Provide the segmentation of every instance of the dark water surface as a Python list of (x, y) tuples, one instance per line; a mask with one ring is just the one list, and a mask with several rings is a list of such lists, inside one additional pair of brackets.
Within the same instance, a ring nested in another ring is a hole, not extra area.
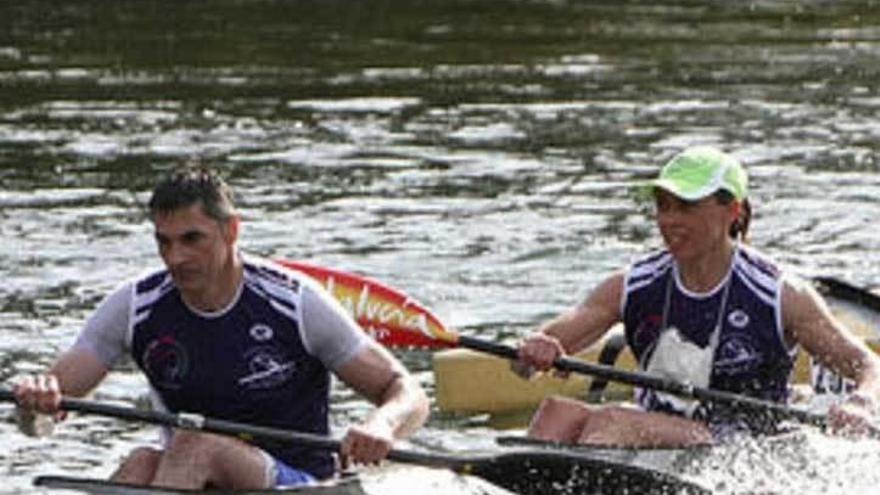
[[(627, 189), (687, 144), (715, 144), (732, 152), (748, 166), (754, 185), (753, 243), (801, 273), (826, 273), (869, 287), (880, 285), (878, 110), (880, 106), (880, 6), (871, 1), (763, 1), (594, 2), (486, 0), (434, 1), (66, 1), (35, 0), (0, 4), (0, 332), (0, 379), (40, 369), (69, 343), (92, 308), (121, 280), (159, 262), (141, 207), (158, 173), (183, 162), (199, 161), (220, 167), (238, 193), (245, 222), (241, 246), (262, 255), (303, 258), (364, 273), (389, 282), (428, 304), (451, 326), (497, 340), (513, 339), (575, 301), (602, 276), (658, 242), (652, 224)], [(96, 418), (76, 418), (50, 439), (34, 440), (18, 435), (9, 419), (0, 426), (5, 443), (0, 462), (5, 489), (26, 491), (31, 476), (43, 472), (106, 474), (132, 443), (151, 437), (150, 430)], [(859, 493), (879, 480), (845, 473), (838, 475), (821, 473), (813, 482), (769, 473), (757, 488)], [(450, 441), (447, 420), (437, 417), (420, 437), (422, 443), (469, 447), (483, 431), (461, 429)], [(135, 373), (115, 373), (98, 396), (128, 403), (140, 396), (141, 383)], [(366, 404), (338, 389), (335, 422), (343, 426), (366, 411)], [(400, 355), (431, 386), (429, 353), (408, 351)], [(854, 458), (878, 460), (878, 448), (837, 447), (849, 464)], [(730, 493), (738, 485), (712, 480)]]

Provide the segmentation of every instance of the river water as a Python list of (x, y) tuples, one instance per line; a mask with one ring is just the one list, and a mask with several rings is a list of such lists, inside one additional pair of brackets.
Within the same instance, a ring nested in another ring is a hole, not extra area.
[[(799, 272), (829, 274), (869, 288), (880, 284), (878, 143), (880, 139), (880, 5), (868, 0), (727, 1), (405, 0), (224, 0), (181, 2), (166, 0), (72, 1), (33, 0), (0, 4), (0, 346), (0, 380), (41, 369), (70, 342), (93, 307), (122, 279), (159, 262), (142, 207), (157, 173), (188, 161), (219, 167), (235, 189), (245, 219), (241, 247), (261, 255), (301, 258), (366, 274), (401, 288), (433, 309), (451, 327), (497, 341), (510, 341), (574, 302), (609, 271), (659, 243), (650, 219), (627, 189), (687, 144), (715, 144), (744, 161), (753, 179), (753, 244)], [(17, 433), (4, 407), (1, 490), (25, 493), (35, 473), (107, 474), (122, 453), (153, 434), (148, 428), (103, 419), (75, 417), (48, 439), (29, 439)], [(880, 479), (876, 469), (880, 446), (822, 438), (790, 460), (706, 476), (722, 492), (799, 490), (803, 493), (867, 493)], [(437, 415), (414, 441), (416, 445), (468, 449), (492, 435), (474, 418), (452, 419)], [(120, 370), (99, 389), (98, 398), (129, 404), (140, 396), (142, 383), (135, 372)], [(337, 388), (333, 420), (340, 428), (366, 411), (367, 404)], [(430, 352), (398, 351), (431, 389)]]

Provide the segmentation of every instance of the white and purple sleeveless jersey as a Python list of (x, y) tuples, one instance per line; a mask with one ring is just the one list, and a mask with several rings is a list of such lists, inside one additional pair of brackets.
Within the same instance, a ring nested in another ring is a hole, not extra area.
[[(627, 342), (643, 369), (650, 357), (665, 322), (667, 327), (676, 327), (687, 340), (702, 347), (709, 345), (711, 335), (720, 321), (721, 328), (710, 380), (711, 388), (784, 403), (788, 395), (788, 385), (797, 349), (786, 345), (782, 323), (781, 299), (783, 276), (777, 266), (756, 250), (741, 245), (736, 248), (730, 271), (717, 287), (707, 293), (695, 293), (687, 290), (680, 281), (675, 261), (670, 253), (664, 250), (650, 254), (632, 263), (626, 275), (621, 311)], [(694, 416), (710, 423), (731, 421), (743, 424), (753, 431), (771, 428), (764, 418), (748, 418), (712, 404), (702, 404)], [(660, 401), (652, 390), (636, 389), (636, 399), (648, 410), (672, 411)]]

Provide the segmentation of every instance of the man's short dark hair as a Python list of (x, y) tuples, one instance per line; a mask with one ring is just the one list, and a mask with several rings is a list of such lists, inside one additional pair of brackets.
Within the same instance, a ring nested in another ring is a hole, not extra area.
[(231, 190), (221, 177), (213, 171), (204, 167), (196, 166), (187, 166), (176, 170), (159, 182), (154, 189), (148, 206), (151, 217), (170, 213), (201, 203), (203, 211), (207, 216), (218, 221), (225, 221), (235, 214)]

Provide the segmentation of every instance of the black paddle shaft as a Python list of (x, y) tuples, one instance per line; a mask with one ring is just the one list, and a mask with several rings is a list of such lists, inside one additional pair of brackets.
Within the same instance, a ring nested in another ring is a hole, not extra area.
[[(814, 413), (782, 404), (724, 391), (705, 388), (645, 373), (635, 372), (588, 362), (563, 356), (556, 359), (553, 365), (558, 370), (577, 373), (638, 386), (672, 394), (677, 396), (722, 404), (738, 408), (757, 410), (772, 414), (779, 418), (794, 419), (809, 424), (824, 426), (826, 421), (825, 415)], [(513, 347), (468, 336), (460, 335), (457, 342), (460, 346), (514, 360), (518, 359), (518, 351)]]
[[(236, 437), (245, 441), (256, 439), (295, 443), (318, 449), (338, 451), (342, 441), (315, 434), (279, 429), (206, 417), (198, 414), (182, 413), (177, 414), (126, 407), (70, 397), (63, 397), (59, 408), (62, 410), (138, 421), (155, 425), (220, 434)], [(451, 456), (436, 455), (395, 449), (389, 453), (388, 458), (395, 461), (447, 468), (454, 466), (456, 459)], [(0, 402), (15, 402), (14, 394), (6, 388), (0, 388)]]
[[(454, 454), (417, 452), (393, 448), (386, 458), (393, 461), (435, 468), (448, 469), (457, 473), (473, 475), (496, 485), (525, 494), (546, 493), (546, 487), (559, 483), (570, 483), (572, 478), (586, 489), (577, 493), (632, 493), (630, 487), (665, 487), (663, 493), (708, 493), (699, 486), (658, 471), (615, 463), (582, 455), (540, 450), (521, 450), (505, 453), (460, 456)], [(295, 443), (318, 449), (338, 451), (341, 445), (340, 441), (319, 435), (241, 423), (185, 413), (176, 414), (118, 406), (81, 399), (64, 397), (59, 405), (62, 410), (133, 420), (156, 425), (228, 435), (247, 441), (259, 439)], [(0, 402), (15, 402), (15, 397), (11, 390), (0, 387)]]

